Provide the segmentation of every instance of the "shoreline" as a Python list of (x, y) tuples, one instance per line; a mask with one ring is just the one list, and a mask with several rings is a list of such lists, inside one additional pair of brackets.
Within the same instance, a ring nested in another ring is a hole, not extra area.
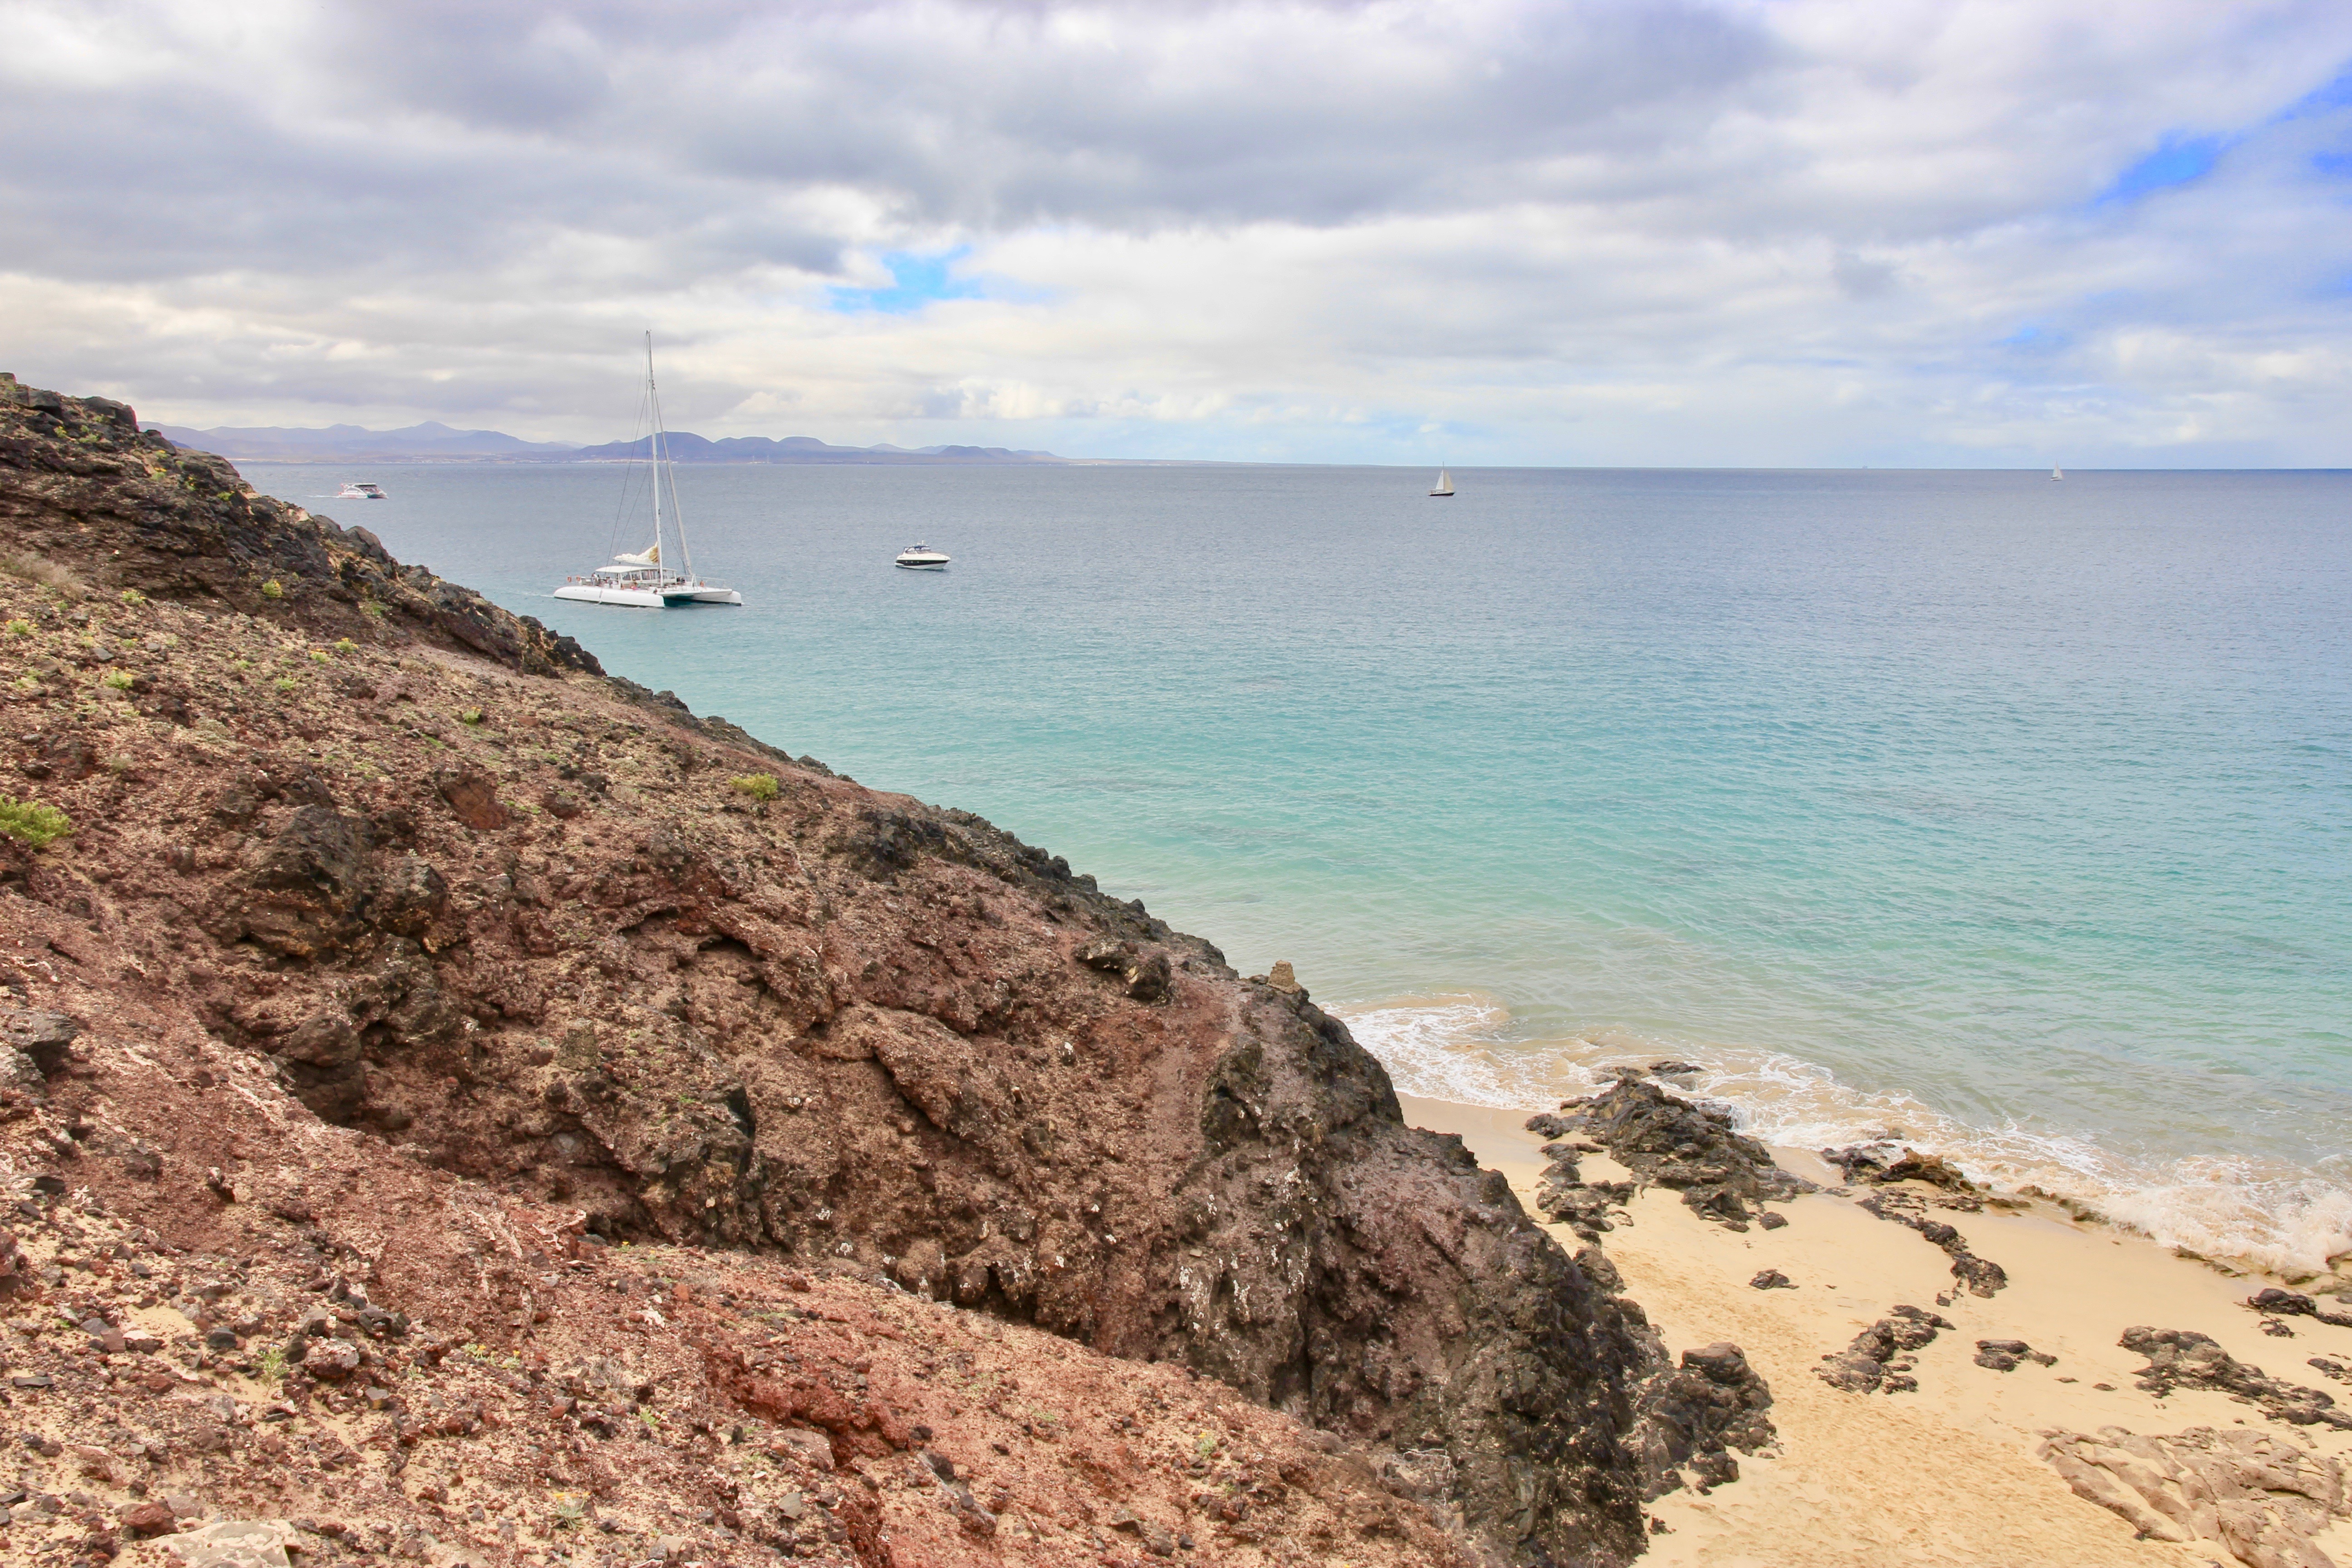
[(1810, 1159), (1822, 1146), (1905, 1145), (1944, 1157), (1990, 1190), (2034, 1199), (2063, 1212), (2088, 1211), (2118, 1229), (2197, 1259), (2318, 1294), (2352, 1288), (2352, 1188), (2326, 1168), (2272, 1152), (2132, 1151), (2128, 1131), (1997, 1128), (1971, 1123), (1903, 1089), (1872, 1089), (1848, 1084), (1833, 1069), (1773, 1047), (1732, 1046), (1610, 1029), (1531, 1038), (1516, 1037), (1509, 1005), (1486, 993), (1464, 990), (1339, 1005), (1335, 1011), (1387, 1067), (1403, 1092), (1465, 1107), (1545, 1104), (1597, 1091), (1613, 1070), (1669, 1058), (1698, 1065), (1696, 1075), (1677, 1079), (1678, 1093), (1733, 1107), (1748, 1134)]
[[(2201, 1565), (2232, 1560), (2221, 1542), (2141, 1540), (2122, 1516), (2080, 1496), (2038, 1450), (2052, 1432), (2172, 1435), (2195, 1427), (2265, 1432), (2340, 1462), (2352, 1458), (2352, 1433), (2284, 1423), (2220, 1393), (2184, 1389), (2161, 1398), (2137, 1386), (2147, 1359), (2117, 1343), (2131, 1326), (2196, 1331), (2282, 1382), (2344, 1393), (2307, 1358), (2352, 1358), (2352, 1330), (2294, 1317), (2275, 1337), (2244, 1300), (2273, 1279), (2250, 1272), (2233, 1279), (2140, 1236), (2027, 1198), (2014, 1212), (1949, 1213), (1974, 1251), (2007, 1270), (2010, 1285), (1990, 1299), (1957, 1294), (1946, 1255), (1914, 1230), (1878, 1219), (1839, 1193), (1840, 1173), (1808, 1152), (1774, 1147), (1779, 1163), (1826, 1189), (1778, 1205), (1788, 1225), (1738, 1234), (1703, 1221), (1666, 1189), (1642, 1187), (1601, 1246), (1673, 1353), (1724, 1340), (1738, 1344), (1772, 1389), (1780, 1451), (1740, 1459), (1740, 1479), (1705, 1495), (1685, 1489), (1650, 1506), (1668, 1531), (1654, 1537), (1646, 1562), (1724, 1567), (1877, 1568), (1883, 1563)], [(1815, 1370), (1899, 1303), (1936, 1311), (1954, 1326), (1916, 1352), (1916, 1392), (1853, 1394), (1829, 1385)], [(1401, 1095), (1409, 1123), (1461, 1137), (1483, 1165), (1503, 1173), (1533, 1219), (1544, 1140), (1524, 1129), (1525, 1114)], [(2057, 1360), (2000, 1372), (1975, 1363), (1977, 1340), (2021, 1340)], [(2339, 1519), (2312, 1542), (2337, 1562), (2352, 1562), (2352, 1524)], [(1607, 1155), (1585, 1155), (1587, 1180), (1623, 1179)], [(1767, 1268), (1783, 1271), (1794, 1288), (1755, 1289), (1748, 1281)], [(1544, 1226), (1571, 1253), (1586, 1244), (1564, 1225)]]

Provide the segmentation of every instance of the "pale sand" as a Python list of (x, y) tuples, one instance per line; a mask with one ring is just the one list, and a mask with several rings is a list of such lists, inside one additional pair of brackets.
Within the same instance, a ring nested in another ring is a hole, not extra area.
[[(2045, 1429), (2171, 1434), (2193, 1426), (2253, 1426), (2342, 1459), (2352, 1458), (2352, 1435), (2274, 1422), (2220, 1394), (2188, 1392), (2159, 1400), (2133, 1386), (2143, 1360), (2116, 1343), (2130, 1325), (2197, 1330), (2279, 1380), (2324, 1389), (2352, 1405), (2352, 1393), (2305, 1363), (2314, 1354), (2352, 1359), (2352, 1331), (2294, 1318), (2294, 1338), (2268, 1337), (2242, 1300), (2271, 1279), (2227, 1277), (2127, 1233), (2075, 1222), (2046, 1205), (2021, 1215), (1937, 1212), (2011, 1280), (1995, 1298), (1934, 1301), (1957, 1289), (1946, 1255), (1920, 1236), (1826, 1193), (1781, 1205), (1788, 1226), (1738, 1234), (1697, 1219), (1671, 1191), (1645, 1189), (1603, 1247), (1673, 1352), (1727, 1339), (1739, 1345), (1772, 1388), (1780, 1453), (1739, 1459), (1742, 1479), (1705, 1497), (1679, 1490), (1654, 1506), (1671, 1533), (1655, 1537), (1645, 1563), (1736, 1568), (1886, 1568), (1890, 1564), (2235, 1566), (2221, 1545), (2140, 1542), (2121, 1517), (2078, 1497), (2033, 1451)], [(1958, 1326), (1916, 1354), (1918, 1393), (1855, 1394), (1830, 1388), (1813, 1369), (1899, 1302), (1939, 1312)], [(1406, 1098), (1408, 1121), (1463, 1137), (1485, 1166), (1504, 1172), (1531, 1215), (1542, 1141), (1523, 1130), (1526, 1115)], [(1973, 1365), (1977, 1339), (2021, 1339), (2059, 1359), (2052, 1368), (2028, 1363), (2006, 1373)], [(1809, 1152), (1775, 1151), (1786, 1168), (1831, 1186), (1842, 1178)], [(2315, 1542), (2340, 1564), (2352, 1565), (2352, 1525), (2340, 1523)], [(1798, 1288), (1757, 1291), (1748, 1282), (1765, 1268), (1780, 1268)], [(1606, 1156), (1583, 1157), (1586, 1181), (1624, 1179)], [(1550, 1228), (1571, 1252), (1583, 1244), (1564, 1226)]]

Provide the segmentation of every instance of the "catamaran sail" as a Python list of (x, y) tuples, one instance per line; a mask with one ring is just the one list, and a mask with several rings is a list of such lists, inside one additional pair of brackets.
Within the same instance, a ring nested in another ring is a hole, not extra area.
[[(654, 542), (639, 553), (615, 552), (612, 563), (585, 576), (573, 576), (553, 592), (559, 599), (618, 605), (657, 608), (695, 604), (741, 605), (742, 599), (737, 590), (708, 583), (694, 573), (654, 374), (650, 331), (646, 332), (646, 396), (651, 429), (647, 438)], [(663, 563), (662, 550), (666, 530), (676, 534), (680, 569), (674, 571)], [(666, 518), (662, 496), (667, 483), (669, 508)]]

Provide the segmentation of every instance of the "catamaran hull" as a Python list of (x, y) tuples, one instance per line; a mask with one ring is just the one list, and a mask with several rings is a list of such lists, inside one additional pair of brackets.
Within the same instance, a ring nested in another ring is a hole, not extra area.
[(677, 589), (666, 591), (588, 584), (568, 584), (555, 589), (552, 595), (557, 599), (628, 607), (658, 608), (688, 606), (696, 604), (742, 605), (740, 592), (725, 588)]

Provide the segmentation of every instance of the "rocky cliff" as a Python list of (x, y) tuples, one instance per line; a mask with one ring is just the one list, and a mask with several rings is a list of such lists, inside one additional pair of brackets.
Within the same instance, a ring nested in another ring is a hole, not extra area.
[[(531, 1495), (568, 1484), (632, 1541), (691, 1515), (676, 1551), (915, 1562), (1061, 1561), (1109, 1549), (1272, 1562), (1347, 1542), (1360, 1561), (1613, 1563), (1640, 1552), (1645, 1492), (1727, 1472), (1723, 1434), (1759, 1442), (1761, 1384), (1717, 1352), (1675, 1370), (1597, 1251), (1570, 1258), (1457, 1142), (1405, 1126), (1384, 1070), (1301, 991), (1237, 975), (1216, 952), (973, 816), (868, 790), (602, 672), (578, 645), (387, 554), (376, 539), (254, 493), (222, 462), (143, 435), (124, 405), (24, 388), (0, 382), (0, 676), (10, 694), (0, 886), (0, 1016), (33, 1051), (0, 1051), (0, 1156), (22, 1194), (10, 1313), (20, 1365), (68, 1344), (70, 1370), (18, 1374), (12, 1419), (79, 1427), (114, 1487), (216, 1489), (212, 1512), (329, 1506), (334, 1451), (370, 1479), (382, 1531), (527, 1558), (596, 1534)], [(419, 1444), (491, 1442), (507, 1490), (457, 1516), (456, 1458), (405, 1485)], [(217, 1404), (204, 1442), (141, 1436), (107, 1390)], [(364, 1554), (373, 1538), (355, 1525), (297, 1545)], [(135, 1536), (90, 1492), (94, 1536)]]

